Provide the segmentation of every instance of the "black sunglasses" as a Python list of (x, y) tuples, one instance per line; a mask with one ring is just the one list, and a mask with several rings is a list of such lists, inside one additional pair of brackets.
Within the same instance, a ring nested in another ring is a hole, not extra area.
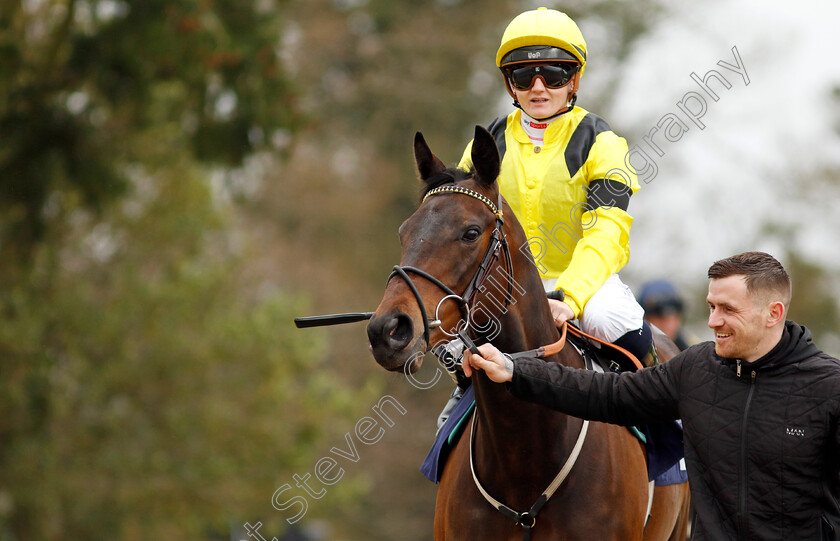
[(567, 64), (533, 65), (512, 69), (504, 70), (512, 86), (519, 90), (525, 90), (529, 89), (533, 86), (535, 77), (540, 77), (547, 88), (559, 88), (564, 86), (570, 82), (579, 69), (579, 65), (565, 63)]

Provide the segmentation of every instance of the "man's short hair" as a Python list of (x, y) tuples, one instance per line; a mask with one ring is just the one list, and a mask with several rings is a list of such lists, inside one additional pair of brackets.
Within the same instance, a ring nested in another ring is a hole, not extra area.
[(717, 261), (710, 266), (707, 276), (711, 279), (720, 279), (735, 275), (744, 276), (748, 293), (753, 294), (774, 295), (773, 300), (780, 300), (785, 306), (786, 312), (789, 306), (791, 297), (791, 279), (781, 263), (768, 253), (752, 251), (739, 254)]

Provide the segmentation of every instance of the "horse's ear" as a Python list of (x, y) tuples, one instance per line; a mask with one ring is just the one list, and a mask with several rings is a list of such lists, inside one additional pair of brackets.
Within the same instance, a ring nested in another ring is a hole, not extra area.
[(445, 165), (432, 153), (422, 134), (418, 131), (415, 136), (414, 145), (414, 150), (417, 166), (421, 179), (425, 181), (440, 173), (446, 169)]
[(476, 126), (471, 155), (471, 160), (477, 176), (477, 180), (480, 184), (490, 187), (496, 180), (500, 171), (500, 158), (497, 146), (493, 137), (486, 129), (480, 126)]

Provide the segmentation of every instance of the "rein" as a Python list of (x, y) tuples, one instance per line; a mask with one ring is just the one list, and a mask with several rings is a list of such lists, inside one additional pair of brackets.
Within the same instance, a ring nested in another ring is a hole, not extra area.
[(521, 358), (544, 357), (550, 356), (559, 353), (564, 348), (567, 334), (567, 329), (574, 327), (564, 322), (561, 329), (561, 335), (558, 341), (548, 345), (539, 347), (531, 350), (509, 354), (512, 360)]
[(624, 355), (640, 370), (644, 368), (643, 364), (630, 352), (624, 348), (615, 344), (598, 338), (586, 333), (578, 328), (573, 326), (569, 326), (572, 333), (576, 335), (615, 349)]

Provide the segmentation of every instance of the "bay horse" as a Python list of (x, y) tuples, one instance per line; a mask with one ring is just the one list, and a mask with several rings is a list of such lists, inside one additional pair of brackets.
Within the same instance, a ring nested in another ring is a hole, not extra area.
[[(584, 432), (584, 421), (512, 397), (504, 388), (479, 372), (472, 377), (476, 405), (471, 433), (462, 435), (448, 457), (437, 492), (433, 539), (440, 541), (533, 539), (579, 541), (685, 540), (688, 495), (687, 484), (658, 487), (646, 527), (649, 493), (644, 447), (626, 428), (592, 421)], [(490, 133), (477, 126), (471, 154), (474, 169), (469, 172), (446, 167), (431, 151), (419, 132), (414, 141), (415, 161), (427, 195), (418, 208), (398, 229), (403, 255), (367, 328), (371, 349), (376, 361), (387, 370), (415, 372), (432, 346), (452, 339), (456, 329), (493, 344), (503, 352), (521, 352), (557, 342), (559, 337), (533, 257), (527, 248), (525, 233), (501, 195), (496, 181), (500, 168), (499, 152)], [(527, 513), (573, 453), (577, 442), (580, 451), (567, 476), (534, 517)], [(573, 347), (565, 347), (559, 352), (544, 359), (583, 369), (584, 361)], [(483, 493), (521, 515), (515, 519), (491, 505)], [(658, 348), (663, 359), (672, 357), (676, 349)]]

